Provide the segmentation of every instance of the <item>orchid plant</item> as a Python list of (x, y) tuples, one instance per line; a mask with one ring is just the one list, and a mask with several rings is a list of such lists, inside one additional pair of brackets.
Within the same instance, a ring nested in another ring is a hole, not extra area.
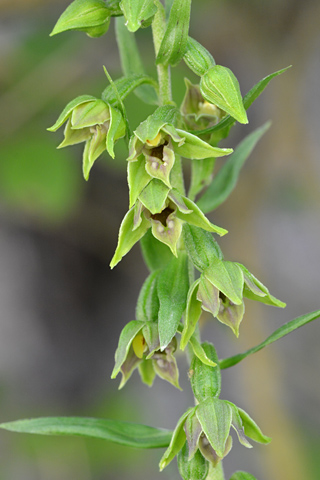
[[(118, 243), (109, 267), (114, 268), (136, 243), (140, 242), (143, 258), (150, 272), (142, 286), (137, 303), (135, 320), (129, 321), (120, 334), (112, 377), (121, 374), (120, 388), (124, 387), (136, 368), (143, 382), (151, 388), (156, 375), (179, 389), (179, 371), (175, 356), (178, 350), (188, 352), (190, 382), (195, 402), (179, 419), (173, 432), (159, 428), (107, 419), (58, 417), (39, 418), (5, 423), (0, 426), (7, 430), (43, 434), (74, 434), (101, 438), (126, 445), (143, 448), (166, 447), (159, 464), (162, 471), (176, 456), (180, 475), (185, 480), (225, 480), (222, 462), (232, 448), (231, 429), (235, 430), (239, 441), (244, 447), (252, 448), (252, 441), (267, 444), (270, 440), (246, 411), (228, 400), (220, 398), (222, 369), (228, 368), (299, 327), (320, 317), (320, 310), (304, 315), (285, 324), (259, 345), (229, 358), (219, 359), (214, 344), (201, 341), (199, 322), (203, 310), (230, 329), (238, 337), (247, 299), (282, 309), (286, 305), (272, 295), (264, 284), (242, 264), (225, 258), (216, 238), (228, 233), (226, 229), (211, 222), (206, 215), (225, 201), (234, 188), (241, 168), (259, 140), (269, 127), (269, 122), (252, 132), (235, 148), (221, 148), (219, 144), (237, 123), (248, 124), (247, 110), (273, 78), (285, 72), (286, 68), (263, 78), (243, 98), (236, 75), (227, 67), (216, 64), (210, 52), (188, 34), (192, 0), (74, 0), (62, 14), (50, 35), (72, 30), (81, 30), (91, 37), (98, 37), (107, 33), (110, 22), (113, 18), (124, 76), (113, 81), (105, 68), (108, 84), (99, 98), (86, 94), (71, 100), (49, 131), (55, 131), (64, 125), (64, 138), (59, 148), (84, 142), (82, 169), (86, 181), (97, 159), (105, 152), (114, 158), (114, 146), (122, 138), (128, 146), (127, 173), (129, 192), (128, 210), (120, 225)], [(135, 39), (135, 33), (142, 28), (150, 28), (155, 52), (156, 78), (146, 75)], [(180, 106), (172, 97), (170, 70), (183, 61), (199, 79), (196, 84), (185, 78), (185, 96)], [(154, 106), (154, 111), (132, 133), (125, 106), (125, 98), (135, 93), (141, 101)], [(184, 159), (191, 159), (191, 178), (187, 189), (184, 178)], [(229, 480), (255, 480), (251, 474), (238, 470)], [(215, 173), (216, 158), (220, 164), (219, 172)]]

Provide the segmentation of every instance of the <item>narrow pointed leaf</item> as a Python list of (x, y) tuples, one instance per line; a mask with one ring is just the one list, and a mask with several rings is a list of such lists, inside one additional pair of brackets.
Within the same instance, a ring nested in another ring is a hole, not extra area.
[(244, 280), (243, 273), (239, 266), (234, 262), (226, 261), (214, 258), (208, 268), (204, 270), (203, 275), (219, 290), (229, 299), (235, 304), (240, 305), (243, 301), (242, 296)]
[(118, 346), (115, 355), (115, 365), (112, 373), (111, 378), (114, 379), (120, 371), (121, 367), (125, 360), (128, 354), (131, 345), (133, 340), (143, 327), (145, 322), (135, 320), (128, 323), (123, 329), (120, 335)]
[[(264, 78), (259, 82), (244, 96), (243, 101), (244, 106), (246, 110), (251, 106), (254, 101), (258, 98), (272, 79), (288, 70), (290, 66), (271, 74)], [(216, 125), (202, 130), (197, 130), (197, 135), (203, 135), (211, 133), (217, 132), (224, 129), (226, 130), (232, 126), (236, 122), (232, 116), (228, 115)]]
[[(130, 33), (125, 25), (125, 19), (121, 17), (116, 18), (115, 26), (116, 38), (119, 50), (122, 69), (124, 74), (129, 77), (132, 74), (136, 74), (140, 75), (145, 73), (141, 58), (138, 49), (135, 38), (134, 33)], [(134, 90), (135, 95), (147, 104), (156, 105), (158, 104), (158, 100), (156, 92), (153, 86), (145, 84), (140, 86)]]
[(151, 427), (143, 425), (106, 419), (89, 418), (81, 417), (45, 417), (40, 418), (21, 420), (0, 424), (0, 428), (14, 432), (39, 434), (44, 435), (73, 435), (103, 439), (126, 446), (142, 448), (160, 448), (165, 447), (169, 444), (172, 433), (171, 431)]
[(149, 221), (142, 214), (142, 219), (141, 223), (137, 229), (133, 230), (134, 224), (134, 209), (130, 209), (125, 216), (121, 224), (119, 232), (118, 243), (115, 253), (110, 263), (110, 268), (113, 268), (119, 263), (123, 256), (127, 254), (131, 249), (143, 236), (146, 232), (150, 226)]
[(188, 67), (196, 74), (201, 77), (203, 75), (213, 66), (215, 65), (215, 61), (212, 56), (205, 47), (204, 47), (198, 42), (192, 38), (188, 36), (187, 47), (183, 59)]
[(242, 471), (238, 471), (234, 473), (230, 479), (231, 480), (258, 480), (254, 476), (246, 472)]
[(203, 97), (209, 102), (217, 106), (229, 114), (238, 121), (244, 124), (248, 123), (246, 112), (243, 103), (238, 81), (232, 71), (229, 69), (220, 65), (214, 65), (201, 77), (200, 88)]
[(237, 406), (239, 414), (241, 418), (244, 430), (245, 435), (247, 436), (258, 443), (267, 444), (271, 442), (271, 438), (263, 434), (260, 428), (254, 421), (245, 411), (238, 407)]
[(160, 304), (159, 317), (158, 321), (159, 327), (159, 333), (161, 349), (163, 349), (169, 344), (176, 332), (183, 313), (186, 307), (187, 296), (189, 287), (188, 280), (188, 268), (187, 255), (181, 252), (178, 258), (173, 258), (160, 275), (158, 281), (158, 293)]
[(203, 363), (197, 356), (194, 356), (191, 363), (189, 372), (191, 385), (195, 397), (200, 403), (208, 398), (218, 397), (220, 395), (221, 387), (221, 377), (218, 359), (214, 346), (208, 343), (202, 343), (201, 345), (206, 355), (216, 366), (213, 367)]
[(194, 409), (194, 407), (188, 409), (180, 418), (174, 431), (168, 448), (165, 452), (160, 461), (159, 467), (161, 471), (168, 465), (182, 448), (186, 440), (186, 435), (183, 428), (186, 420), (188, 416)]
[(238, 145), (234, 152), (223, 165), (216, 176), (213, 181), (205, 192), (200, 198), (197, 203), (199, 207), (205, 214), (215, 209), (227, 199), (235, 187), (239, 176), (240, 171), (246, 161), (252, 152), (258, 142), (270, 126), (270, 122), (268, 122), (250, 134)]
[(140, 244), (144, 260), (145, 260), (146, 264), (151, 272), (160, 269), (164, 268), (172, 259), (173, 255), (168, 246), (157, 240), (152, 234), (150, 229), (144, 236), (141, 240)]
[(190, 20), (191, 0), (174, 0), (170, 12), (167, 28), (160, 46), (156, 61), (156, 64), (172, 65), (173, 66), (177, 65), (182, 60), (187, 48), (189, 25)]
[(215, 258), (224, 259), (220, 248), (218, 244), (213, 238), (212, 234), (198, 227), (186, 223), (183, 227), (183, 237), (186, 249), (195, 267), (202, 272), (202, 271), (206, 269)]
[(149, 25), (151, 21), (157, 10), (157, 8), (153, 0), (122, 0), (120, 3), (120, 7), (123, 13), (126, 20), (126, 25), (127, 29), (131, 32), (135, 32), (140, 28)]
[(180, 129), (175, 129), (181, 137), (185, 139), (185, 142), (181, 145), (174, 143), (174, 151), (183, 157), (192, 159), (196, 160), (203, 159), (209, 157), (220, 157), (228, 155), (234, 151), (230, 148), (225, 148), (213, 147), (208, 143), (202, 140), (197, 136)]
[(216, 398), (208, 398), (199, 404), (197, 408), (196, 414), (200, 422), (204, 432), (209, 442), (219, 457), (223, 458), (225, 453), (227, 439), (228, 439), (232, 418), (232, 411), (230, 406), (225, 402)]
[(220, 361), (220, 365), (221, 369), (229, 368), (235, 365), (244, 359), (248, 356), (259, 351), (268, 345), (285, 336), (295, 330), (320, 317), (320, 309), (315, 311), (301, 316), (285, 324), (278, 329), (272, 334), (264, 341), (258, 345), (250, 349), (243, 353), (221, 360)]

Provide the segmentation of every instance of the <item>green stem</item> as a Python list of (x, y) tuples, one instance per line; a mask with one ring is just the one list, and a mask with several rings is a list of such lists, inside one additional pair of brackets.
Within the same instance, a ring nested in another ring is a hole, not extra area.
[[(171, 81), (170, 66), (166, 66), (162, 64), (157, 65), (157, 69), (159, 88), (159, 99), (160, 105), (172, 104)], [(154, 3), (156, 3), (158, 10), (154, 18), (152, 25), (153, 40), (154, 44), (155, 54), (157, 56), (165, 31), (166, 26), (165, 11), (163, 6), (159, 0)]]
[(208, 476), (207, 474), (206, 480), (225, 480), (225, 479), (222, 462), (220, 461), (216, 467), (214, 467), (210, 464), (209, 469)]

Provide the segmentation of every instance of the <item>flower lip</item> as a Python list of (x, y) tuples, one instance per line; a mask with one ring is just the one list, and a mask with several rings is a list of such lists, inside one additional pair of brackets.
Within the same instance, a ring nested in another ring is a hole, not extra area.
[(167, 222), (169, 215), (171, 215), (174, 211), (174, 209), (173, 209), (168, 206), (161, 212), (156, 214), (151, 214), (150, 216), (153, 220), (160, 221), (163, 226), (165, 227), (167, 226)]

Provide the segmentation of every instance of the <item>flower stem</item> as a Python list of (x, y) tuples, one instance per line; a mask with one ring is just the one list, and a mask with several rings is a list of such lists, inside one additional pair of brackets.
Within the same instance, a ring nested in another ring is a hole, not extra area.
[[(166, 66), (162, 64), (157, 65), (157, 69), (159, 88), (159, 101), (160, 105), (172, 104), (171, 80), (170, 65)], [(157, 56), (164, 34), (166, 25), (165, 12), (164, 8), (160, 1), (158, 0), (154, 3), (156, 3), (158, 10), (154, 17), (152, 24), (152, 28), (154, 47), (156, 56)]]
[(209, 469), (208, 476), (207, 474), (206, 480), (225, 480), (225, 479), (222, 462), (220, 461), (216, 467), (214, 467), (210, 464)]

